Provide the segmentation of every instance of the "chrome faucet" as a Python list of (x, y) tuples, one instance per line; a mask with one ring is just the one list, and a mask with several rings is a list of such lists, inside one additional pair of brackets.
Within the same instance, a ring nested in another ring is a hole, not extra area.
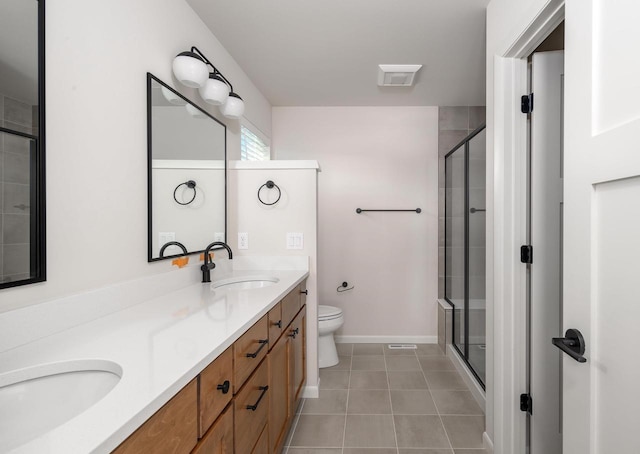
[(213, 261), (209, 261), (209, 254), (212, 248), (217, 246), (221, 246), (225, 248), (228, 252), (229, 260), (233, 260), (233, 254), (231, 248), (225, 243), (220, 241), (216, 241), (208, 245), (205, 250), (204, 255), (204, 263), (201, 267), (202, 273), (203, 273), (202, 282), (205, 283), (211, 282), (210, 275), (210, 271), (215, 268), (215, 264)]

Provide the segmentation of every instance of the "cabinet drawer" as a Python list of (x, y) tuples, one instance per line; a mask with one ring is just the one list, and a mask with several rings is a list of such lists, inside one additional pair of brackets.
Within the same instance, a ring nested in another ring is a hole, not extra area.
[(284, 298), (281, 302), (282, 312), (283, 328), (286, 328), (291, 322), (299, 310), (301, 306), (301, 284), (295, 288), (288, 294)]
[(197, 381), (193, 380), (139, 428), (112, 453), (119, 454), (165, 454), (188, 454), (196, 445), (198, 437), (197, 428)]
[(233, 434), (233, 405), (229, 405), (219, 418), (198, 444), (192, 454), (233, 454), (234, 441)]
[(234, 376), (233, 385), (235, 394), (239, 391), (245, 381), (266, 355), (268, 350), (268, 315), (266, 315), (257, 322), (235, 342), (233, 346), (234, 356)]
[(233, 353), (231, 346), (200, 373), (199, 383), (199, 436), (202, 437), (223, 410), (231, 400), (232, 396), (233, 364)]
[(234, 403), (234, 429), (235, 451), (238, 454), (251, 452), (267, 423), (269, 402), (267, 361), (263, 361), (256, 371), (249, 379), (246, 384), (239, 393), (235, 396)]
[(271, 349), (275, 344), (282, 332), (284, 327), (282, 317), (281, 303), (279, 303), (268, 312), (269, 335), (269, 348)]

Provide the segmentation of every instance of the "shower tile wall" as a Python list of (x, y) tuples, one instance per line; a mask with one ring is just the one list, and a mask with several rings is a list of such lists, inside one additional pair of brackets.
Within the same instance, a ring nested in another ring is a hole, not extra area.
[[(438, 125), (439, 133), (439, 228), (439, 250), (438, 271), (439, 275), (438, 286), (438, 297), (443, 299), (444, 295), (445, 268), (444, 264), (445, 250), (445, 175), (444, 156), (473, 131), (485, 122), (485, 106), (461, 106), (447, 107), (439, 107), (439, 121)], [(484, 278), (472, 278), (470, 280), (470, 299), (474, 299), (474, 295), (480, 295), (484, 299)], [(484, 251), (474, 250), (472, 259), (482, 263), (484, 268)], [(471, 246), (479, 243), (474, 238), (470, 238)], [(484, 199), (478, 207), (484, 207)], [(481, 198), (482, 194), (474, 196)], [(482, 244), (484, 244), (484, 237), (482, 237)], [(475, 270), (481, 271), (476, 266)], [(477, 202), (473, 199), (471, 203)], [(476, 168), (481, 166), (472, 166)]]
[[(0, 133), (0, 282), (25, 279), (29, 277), (29, 243), (30, 165), (30, 141), (7, 133)], [(6, 128), (30, 134), (37, 134), (37, 123), (33, 121), (35, 108), (31, 105), (0, 94), (0, 125)]]

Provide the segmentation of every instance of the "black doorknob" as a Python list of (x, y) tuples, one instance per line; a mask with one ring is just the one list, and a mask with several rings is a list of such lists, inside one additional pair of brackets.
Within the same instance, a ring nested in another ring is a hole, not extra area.
[(565, 337), (561, 338), (553, 338), (551, 343), (580, 363), (584, 363), (588, 360), (583, 356), (586, 348), (584, 338), (578, 329), (568, 329), (565, 333)]

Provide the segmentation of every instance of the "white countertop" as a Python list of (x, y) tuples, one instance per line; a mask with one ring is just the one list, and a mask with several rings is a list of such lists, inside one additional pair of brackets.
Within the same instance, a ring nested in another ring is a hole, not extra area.
[[(280, 281), (268, 287), (249, 290), (212, 290), (209, 284), (193, 284), (102, 317), (0, 353), (0, 382), (4, 373), (43, 364), (82, 359), (96, 359), (112, 361), (118, 364), (123, 371), (121, 380), (104, 398), (81, 414), (53, 430), (11, 452), (26, 453), (106, 453), (113, 450), (258, 320), (310, 274), (305, 270), (236, 270), (215, 276), (214, 281), (231, 277), (263, 275), (277, 277)], [(0, 451), (5, 452), (6, 448), (0, 439)]]

